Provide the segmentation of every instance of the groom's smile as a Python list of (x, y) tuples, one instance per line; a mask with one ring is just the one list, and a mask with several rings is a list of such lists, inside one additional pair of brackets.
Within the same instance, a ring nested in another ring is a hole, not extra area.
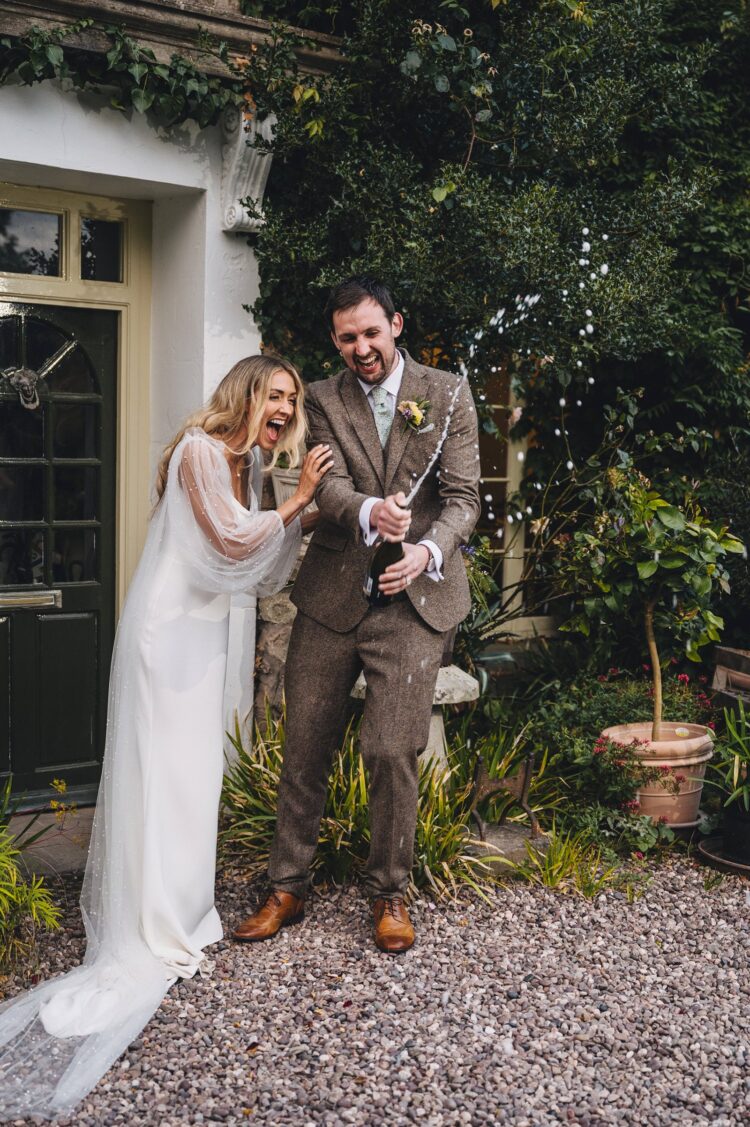
[(402, 330), (403, 322), (401, 314), (395, 313), (392, 321), (378, 302), (369, 298), (348, 309), (337, 310), (333, 315), (332, 340), (340, 352), (346, 366), (360, 379), (369, 384), (377, 384), (386, 378), (393, 369), (396, 358), (396, 339)]

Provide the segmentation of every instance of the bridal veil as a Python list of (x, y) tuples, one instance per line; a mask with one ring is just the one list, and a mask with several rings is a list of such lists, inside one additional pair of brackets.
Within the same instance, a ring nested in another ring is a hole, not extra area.
[(203, 947), (222, 938), (221, 926), (213, 904), (216, 828), (223, 762), (222, 705), (230, 597), (233, 592), (271, 593), (283, 586), (297, 557), (301, 533), (299, 519), (286, 528), (276, 511), (259, 511), (260, 452), (255, 449), (247, 509), (235, 499), (222, 443), (196, 429), (187, 432), (172, 455), (165, 492), (151, 520), (144, 552), (131, 584), (118, 629), (111, 670), (104, 763), (81, 899), (87, 944), (82, 965), (0, 1006), (0, 1118), (67, 1113), (85, 1096), (153, 1016), (172, 981), (206, 971)]

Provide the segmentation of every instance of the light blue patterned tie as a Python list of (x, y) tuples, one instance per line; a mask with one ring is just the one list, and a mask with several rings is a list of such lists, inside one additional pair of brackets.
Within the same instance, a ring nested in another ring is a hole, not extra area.
[(372, 388), (370, 394), (375, 408), (374, 415), (377, 430), (382, 447), (385, 448), (391, 428), (393, 419), (388, 403), (388, 392), (383, 386), (379, 385)]

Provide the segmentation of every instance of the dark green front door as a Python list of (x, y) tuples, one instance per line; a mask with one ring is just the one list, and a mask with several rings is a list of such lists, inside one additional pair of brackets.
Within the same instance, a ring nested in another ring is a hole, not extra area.
[(107, 685), (114, 630), (115, 546), (116, 386), (119, 313), (107, 310), (0, 301), (0, 684), (9, 688), (0, 701), (0, 776), (12, 773), (14, 790), (48, 796), (51, 779), (63, 778), (69, 786), (93, 792), (99, 776), (104, 741)]

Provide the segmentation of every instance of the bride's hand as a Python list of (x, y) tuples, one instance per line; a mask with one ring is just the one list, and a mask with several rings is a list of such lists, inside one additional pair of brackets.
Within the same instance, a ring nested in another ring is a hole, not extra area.
[(299, 501), (306, 507), (312, 502), (317, 486), (324, 475), (333, 466), (333, 459), (328, 445), (317, 445), (310, 450), (303, 461), (297, 493)]

